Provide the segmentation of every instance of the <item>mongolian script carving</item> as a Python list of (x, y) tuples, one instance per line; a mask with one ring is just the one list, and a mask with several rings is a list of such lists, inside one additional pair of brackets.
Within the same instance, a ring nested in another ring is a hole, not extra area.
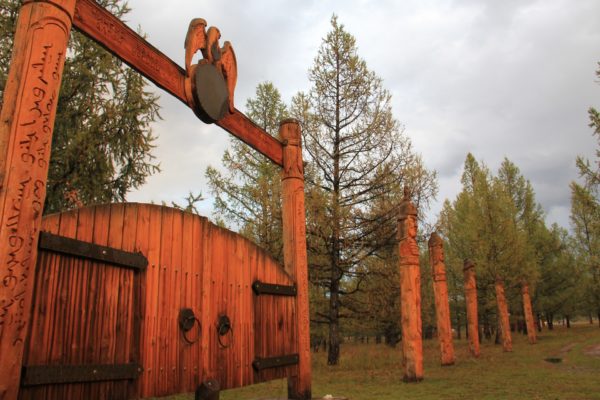
[(26, 304), (30, 272), (35, 255), (35, 246), (40, 218), (42, 213), (46, 187), (45, 183), (49, 161), (51, 137), (65, 49), (56, 45), (57, 38), (66, 44), (66, 29), (59, 22), (53, 19), (41, 21), (34, 25), (31, 43), (30, 55), (24, 71), (25, 85), (13, 126), (13, 145), (9, 150), (12, 154), (12, 165), (7, 177), (5, 206), (3, 212), (3, 224), (0, 237), (5, 245), (3, 249), (0, 281), (1, 285), (0, 310), (0, 332), (10, 325), (14, 334), (13, 345), (19, 344), (24, 336), (22, 331), (27, 324)]
[[(109, 19), (97, 9), (93, 9), (92, 14), (96, 22), (96, 28), (100, 33), (109, 38), (115, 41), (119, 42), (123, 42), (125, 39), (125, 32), (116, 24)], [(79, 15), (79, 13), (76, 14)]]

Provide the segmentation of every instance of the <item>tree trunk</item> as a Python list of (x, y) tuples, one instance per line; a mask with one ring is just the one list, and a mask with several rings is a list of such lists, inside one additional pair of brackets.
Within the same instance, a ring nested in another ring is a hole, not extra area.
[(536, 318), (537, 324), (537, 328), (538, 332), (542, 332), (542, 327), (543, 323), (541, 314), (538, 313), (537, 316), (537, 320)]
[(553, 314), (551, 313), (546, 313), (546, 317), (548, 328), (549, 330), (553, 330)]
[[(338, 307), (339, 285), (339, 279), (332, 277), (330, 289), (330, 304), (329, 321), (330, 319), (329, 328), (329, 340), (328, 357), (327, 361), (328, 365), (337, 365), (339, 360), (340, 345), (339, 330), (339, 311)], [(337, 275), (337, 271), (333, 268), (331, 273)]]
[(375, 343), (377, 344), (381, 344), (381, 334), (380, 336), (379, 334), (375, 336)]
[(600, 309), (597, 314), (598, 320), (598, 325), (600, 329)]
[(457, 339), (461, 340), (461, 322), (460, 317), (457, 311), (456, 316), (456, 323)]
[(567, 328), (571, 328), (570, 317), (569, 315), (566, 315), (565, 319), (566, 321), (566, 326)]
[(592, 313), (589, 313), (589, 324), (592, 325), (593, 325), (593, 318)]

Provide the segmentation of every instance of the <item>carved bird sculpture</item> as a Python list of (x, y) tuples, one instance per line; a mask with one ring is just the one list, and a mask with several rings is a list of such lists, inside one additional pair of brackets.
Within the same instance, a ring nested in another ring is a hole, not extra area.
[(201, 18), (195, 18), (190, 22), (184, 43), (185, 53), (185, 66), (187, 75), (191, 77), (191, 72), (190, 70), (192, 59), (195, 53), (200, 49), (204, 54), (204, 50), (206, 47), (207, 39), (205, 29), (207, 24), (205, 20)]
[(206, 46), (202, 49), (202, 53), (205, 60), (212, 64), (216, 64), (221, 58), (221, 51), (219, 47), (219, 40), (221, 36), (219, 29), (211, 26), (207, 31), (206, 36)]
[(224, 77), (227, 84), (228, 93), (229, 97), (229, 109), (230, 113), (233, 113), (235, 109), (234, 106), (234, 92), (237, 80), (237, 62), (234, 50), (230, 42), (226, 41), (221, 51), (220, 67)]

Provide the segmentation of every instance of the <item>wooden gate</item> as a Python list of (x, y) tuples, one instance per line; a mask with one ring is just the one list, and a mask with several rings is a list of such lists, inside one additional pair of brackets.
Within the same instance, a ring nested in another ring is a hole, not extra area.
[[(129, 203), (88, 207), (43, 218), (34, 292), (32, 320), (24, 357), (20, 395), (22, 399), (110, 398), (119, 399), (158, 396), (194, 391), (201, 382), (214, 378), (222, 388), (232, 388), (297, 374), (298, 352), (296, 336), (296, 289), (292, 280), (270, 256), (250, 241), (228, 230), (216, 226), (203, 217), (162, 206)], [(231, 329), (227, 331), (218, 321), (224, 321), (229, 318)]]

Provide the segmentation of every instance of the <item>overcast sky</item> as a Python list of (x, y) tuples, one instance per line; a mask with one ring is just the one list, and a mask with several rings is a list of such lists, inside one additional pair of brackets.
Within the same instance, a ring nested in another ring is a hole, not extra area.
[[(258, 84), (267, 80), (273, 82), (287, 103), (297, 91), (310, 89), (307, 74), (323, 38), (330, 29), (330, 18), (334, 12), (356, 40), (359, 54), (393, 94), (393, 111), (428, 167), (437, 171), (440, 189), (437, 201), (428, 212), (428, 220), (434, 220), (445, 197), (453, 200), (460, 189), (460, 177), (464, 160), (469, 151), (495, 171), (505, 156), (514, 162), (531, 182), (547, 215), (547, 220), (568, 227), (570, 203), (569, 182), (578, 178), (574, 162), (577, 154), (592, 158), (596, 145), (588, 124), (587, 109), (591, 106), (600, 107), (600, 88), (594, 73), (600, 60), (600, 0), (493, 0), (311, 1), (236, 1), (128, 0), (132, 10), (125, 21), (134, 29), (140, 26), (152, 44), (182, 66), (184, 57), (183, 43), (189, 21), (200, 16), (221, 30), (222, 41), (229, 40), (237, 53), (238, 67), (236, 106), (242, 110)], [(127, 200), (146, 202), (174, 201), (182, 203), (189, 190), (202, 191), (206, 198), (199, 209), (210, 217), (213, 202), (203, 174), (208, 164), (219, 167), (222, 154), (229, 144), (229, 135), (220, 128), (203, 124), (180, 102), (161, 91), (162, 120), (154, 125), (154, 133), (158, 136), (156, 154), (163, 172), (150, 178), (141, 189), (130, 194)]]

